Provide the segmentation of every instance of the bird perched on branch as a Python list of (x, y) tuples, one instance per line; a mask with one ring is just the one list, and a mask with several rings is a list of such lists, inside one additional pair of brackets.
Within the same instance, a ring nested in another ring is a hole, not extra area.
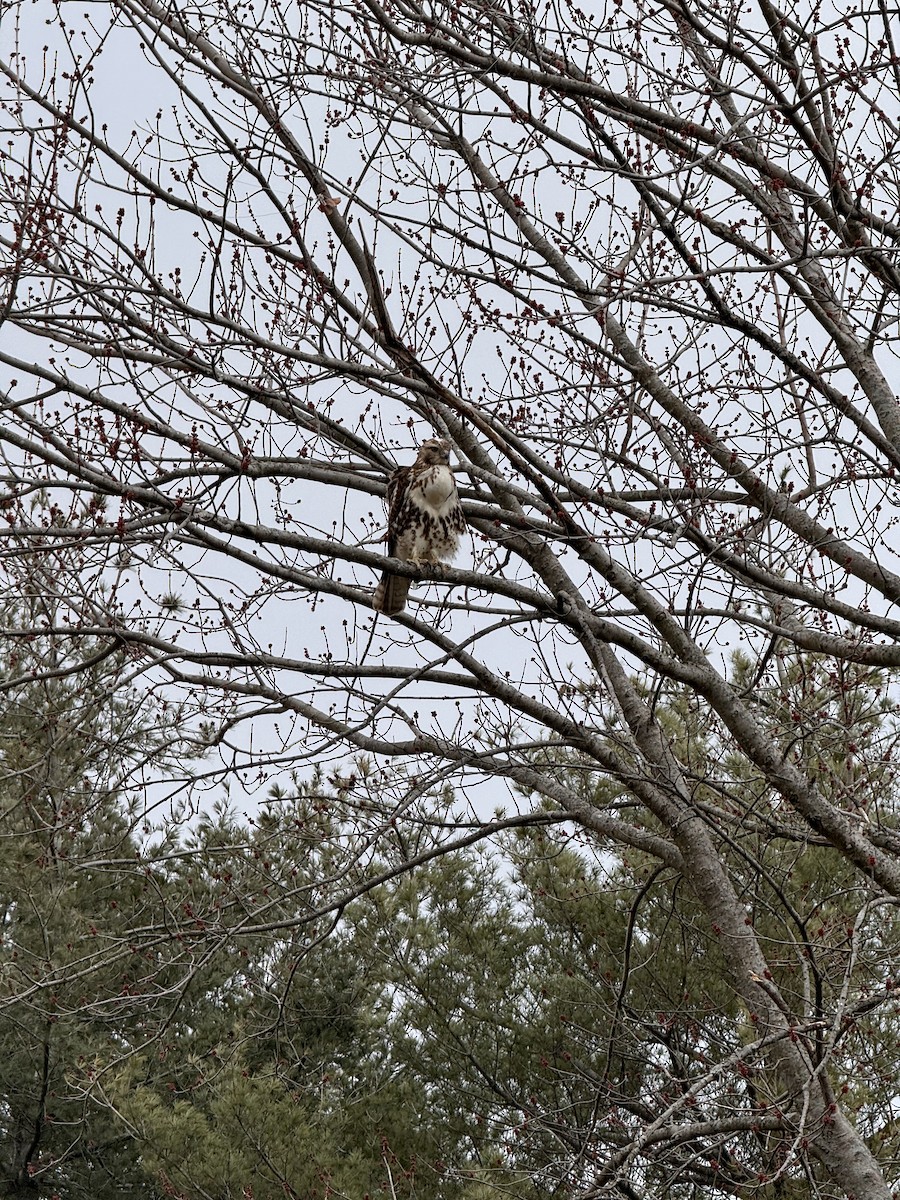
[[(466, 530), (466, 522), (460, 506), (456, 485), (449, 463), (450, 443), (444, 439), (434, 438), (423, 442), (413, 466), (398, 468), (392, 475), (387, 488), (388, 514), (388, 555), (410, 562), (435, 563), (452, 558), (457, 552), (460, 535)], [(394, 616), (405, 607), (411, 580), (386, 571), (375, 590), (373, 604), (374, 610)]]

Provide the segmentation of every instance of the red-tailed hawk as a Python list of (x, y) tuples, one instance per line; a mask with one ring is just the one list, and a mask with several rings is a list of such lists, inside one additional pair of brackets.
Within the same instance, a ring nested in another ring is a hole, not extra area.
[[(423, 442), (414, 465), (399, 468), (393, 473), (387, 488), (388, 514), (388, 555), (411, 562), (434, 563), (452, 558), (457, 552), (460, 535), (466, 530), (466, 522), (460, 506), (455, 481), (449, 465), (450, 443), (443, 439), (435, 438)], [(373, 608), (390, 616), (399, 613), (405, 606), (411, 580), (385, 572), (374, 593)]]

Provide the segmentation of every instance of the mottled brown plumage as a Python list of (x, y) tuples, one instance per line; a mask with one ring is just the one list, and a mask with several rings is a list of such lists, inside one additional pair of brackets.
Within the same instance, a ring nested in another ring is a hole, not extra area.
[[(450, 444), (445, 440), (436, 438), (423, 442), (413, 466), (397, 468), (388, 483), (388, 555), (411, 562), (434, 563), (452, 558), (457, 552), (460, 537), (466, 527), (449, 461)], [(388, 615), (395, 615), (405, 607), (411, 580), (385, 572), (374, 593), (373, 608)]]

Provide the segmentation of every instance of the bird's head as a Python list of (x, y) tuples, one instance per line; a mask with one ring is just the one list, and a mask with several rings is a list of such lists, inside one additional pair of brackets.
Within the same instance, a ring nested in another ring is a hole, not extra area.
[(422, 443), (419, 450), (418, 461), (425, 465), (445, 465), (449, 463), (450, 449), (450, 443), (446, 439), (438, 438), (431, 438)]

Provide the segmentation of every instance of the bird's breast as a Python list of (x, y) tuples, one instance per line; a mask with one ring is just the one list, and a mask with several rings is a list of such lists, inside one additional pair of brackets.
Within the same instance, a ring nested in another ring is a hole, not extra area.
[(420, 483), (420, 493), (427, 506), (434, 510), (440, 511), (449, 506), (455, 497), (456, 489), (454, 478), (449, 468), (445, 466), (434, 466), (424, 473)]

